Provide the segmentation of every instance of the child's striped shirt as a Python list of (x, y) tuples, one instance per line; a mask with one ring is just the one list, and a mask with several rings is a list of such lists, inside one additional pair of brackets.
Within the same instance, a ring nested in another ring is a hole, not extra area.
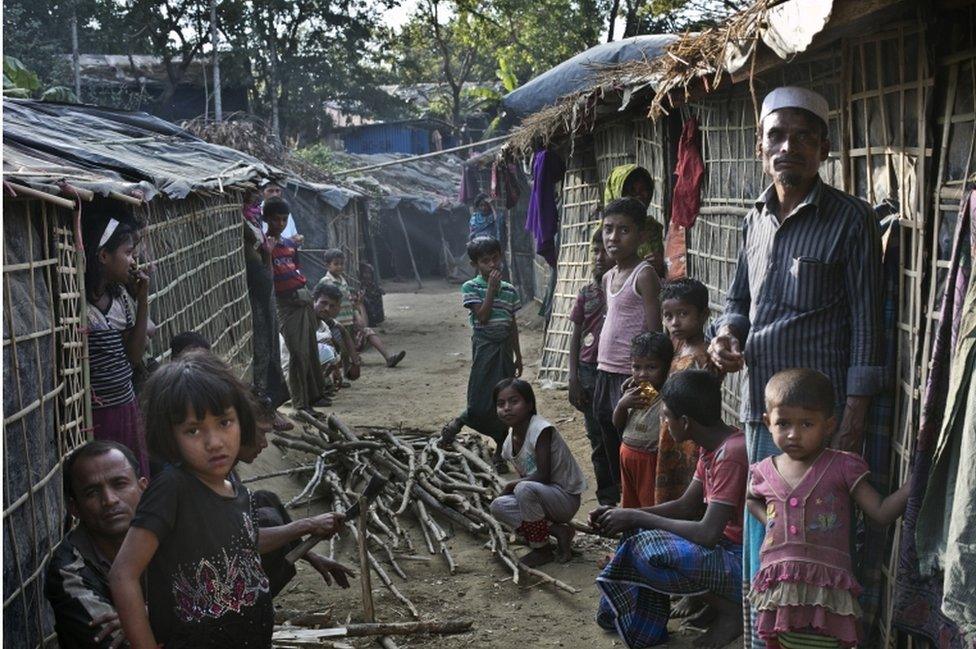
[(513, 285), (502, 280), (493, 300), (491, 312), (488, 322), (483, 324), (478, 322), (474, 313), (474, 308), (485, 301), (488, 290), (488, 283), (480, 274), (473, 279), (469, 280), (462, 285), (462, 305), (470, 310), (469, 321), (472, 327), (476, 329), (502, 324), (510, 324), (521, 305), (520, 295)]

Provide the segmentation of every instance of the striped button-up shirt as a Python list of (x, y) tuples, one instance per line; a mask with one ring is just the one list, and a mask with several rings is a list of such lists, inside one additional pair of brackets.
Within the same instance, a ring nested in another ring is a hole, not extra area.
[(884, 378), (881, 350), (881, 308), (883, 288), (880, 235), (873, 210), (866, 202), (823, 183), (819, 178), (807, 196), (781, 223), (777, 217), (778, 201), (774, 186), (767, 188), (744, 219), (741, 245), (735, 275), (727, 296), (725, 312), (717, 324), (728, 324), (744, 343), (747, 376), (743, 384), (741, 415), (744, 421), (757, 422), (765, 411), (764, 392), (766, 383), (777, 372), (791, 368), (811, 368), (825, 373), (833, 382), (838, 413), (849, 395), (869, 396), (881, 390)]

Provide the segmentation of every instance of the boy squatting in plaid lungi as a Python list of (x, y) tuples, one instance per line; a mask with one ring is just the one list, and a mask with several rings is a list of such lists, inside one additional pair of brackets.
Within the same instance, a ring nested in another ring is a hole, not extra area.
[(671, 595), (700, 595), (714, 615), (698, 644), (703, 647), (721, 647), (741, 635), (742, 524), (748, 466), (743, 432), (721, 422), (720, 380), (705, 370), (686, 370), (672, 375), (661, 389), (661, 417), (678, 443), (693, 439), (702, 450), (692, 482), (680, 499), (641, 509), (600, 507), (590, 513), (590, 523), (604, 534), (625, 533), (614, 556), (596, 580), (602, 594), (597, 621), (605, 630), (616, 631), (630, 649), (646, 647), (667, 642)]

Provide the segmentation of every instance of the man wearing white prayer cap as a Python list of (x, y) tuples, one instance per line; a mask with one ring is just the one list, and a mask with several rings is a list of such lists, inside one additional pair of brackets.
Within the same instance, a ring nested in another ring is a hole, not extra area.
[[(829, 106), (824, 96), (803, 87), (779, 87), (765, 96), (760, 115), (758, 153), (771, 184), (758, 198), (742, 224), (743, 237), (734, 278), (727, 294), (725, 310), (718, 322), (709, 348), (713, 361), (726, 372), (747, 371), (742, 385), (741, 418), (745, 424), (749, 461), (753, 463), (780, 452), (763, 422), (765, 385), (775, 373), (792, 368), (811, 368), (825, 373), (834, 385), (836, 429), (831, 446), (861, 454), (869, 399), (884, 386), (881, 309), (883, 294), (880, 234), (872, 208), (867, 203), (821, 181), (818, 169), (829, 153)], [(765, 530), (758, 520), (747, 514), (744, 524), (743, 551), (743, 580), (748, 584), (759, 565), (759, 550)], [(754, 624), (747, 625), (745, 647), (765, 648)]]

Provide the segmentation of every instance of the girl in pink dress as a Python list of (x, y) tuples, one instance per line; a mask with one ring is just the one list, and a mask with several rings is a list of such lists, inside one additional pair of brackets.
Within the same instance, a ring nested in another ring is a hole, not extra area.
[(888, 525), (903, 513), (908, 496), (907, 484), (884, 500), (866, 478), (870, 468), (859, 455), (826, 448), (836, 423), (833, 390), (828, 377), (812, 369), (791, 369), (776, 374), (765, 388), (766, 412), (763, 417), (781, 454), (752, 465), (747, 505), (750, 512), (766, 525), (766, 537), (760, 552), (760, 568), (753, 580), (749, 601), (756, 612), (757, 633), (772, 648), (792, 649), (804, 645), (854, 647), (861, 641), (859, 596), (861, 588), (853, 575), (850, 548), (853, 500), (878, 525)]

